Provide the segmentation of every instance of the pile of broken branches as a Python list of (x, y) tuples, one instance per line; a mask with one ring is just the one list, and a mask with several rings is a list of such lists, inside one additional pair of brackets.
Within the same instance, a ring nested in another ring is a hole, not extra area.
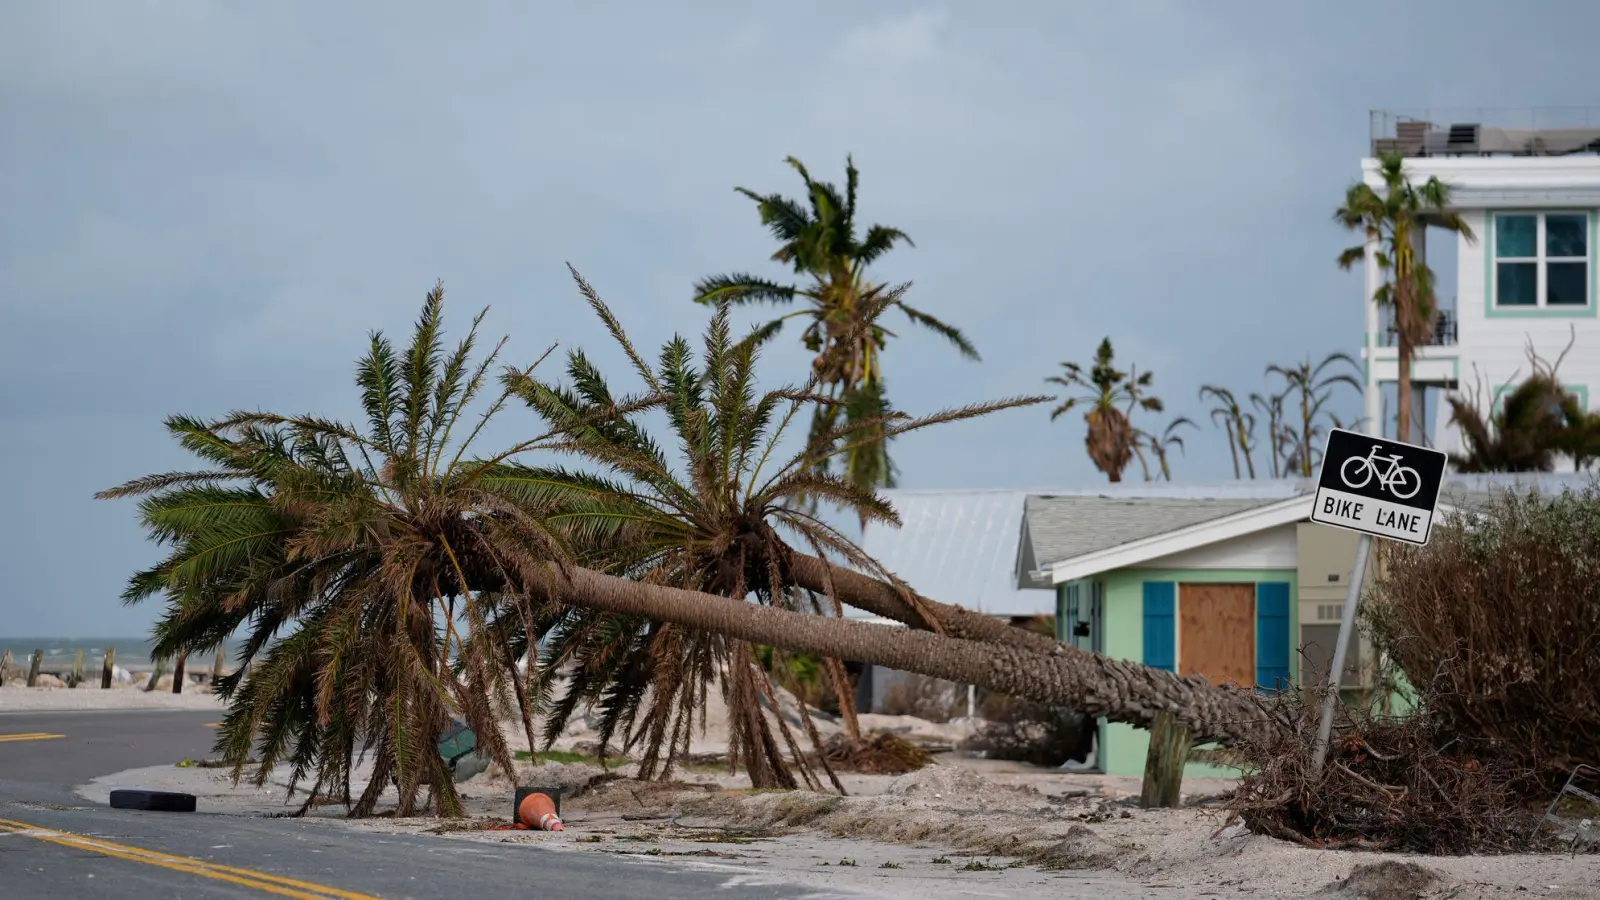
[(1363, 709), (1340, 708), (1324, 769), (1314, 775), (1311, 764), (1320, 710), (1320, 696), (1309, 691), (1276, 708), (1280, 715), (1286, 713), (1290, 726), (1264, 740), (1241, 740), (1231, 746), (1247, 773), (1226, 805), (1231, 822), (1241, 821), (1254, 832), (1319, 848), (1425, 853), (1443, 855), (1526, 851), (1555, 838), (1538, 828), (1539, 813), (1516, 788), (1527, 783), (1529, 773), (1506, 759), (1481, 758), (1468, 753), (1465, 743), (1453, 740), (1424, 707), (1403, 718), (1383, 717)]

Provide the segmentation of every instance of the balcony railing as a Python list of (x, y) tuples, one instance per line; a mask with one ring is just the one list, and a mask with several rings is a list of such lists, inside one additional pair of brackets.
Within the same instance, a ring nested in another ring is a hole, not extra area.
[(1449, 109), (1375, 110), (1370, 113), (1371, 153), (1376, 156), (1395, 151), (1407, 157), (1476, 156), (1559, 156), (1600, 153), (1600, 107), (1547, 107), (1514, 109)]
[[(1421, 343), (1422, 346), (1453, 346), (1457, 344), (1457, 321), (1454, 313), (1449, 310), (1440, 310), (1436, 313), (1431, 327)], [(1399, 343), (1399, 334), (1392, 310), (1385, 310), (1382, 315), (1382, 326), (1379, 336), (1379, 346), (1396, 347)]]

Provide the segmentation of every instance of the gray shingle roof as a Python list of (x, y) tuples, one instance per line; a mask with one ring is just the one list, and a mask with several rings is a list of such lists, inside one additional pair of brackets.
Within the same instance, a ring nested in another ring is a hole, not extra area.
[(1027, 572), (1058, 562), (1275, 503), (1296, 495), (1292, 492), (1280, 497), (1208, 498), (1181, 499), (1156, 497), (1067, 496), (1039, 495), (1026, 498), (1024, 518), (1024, 553), (1019, 565), (1019, 582), (1028, 578)]

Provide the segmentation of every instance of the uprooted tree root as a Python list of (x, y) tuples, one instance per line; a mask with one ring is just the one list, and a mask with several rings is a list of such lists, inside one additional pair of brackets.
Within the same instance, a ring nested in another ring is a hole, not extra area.
[(1385, 718), (1361, 710), (1341, 709), (1322, 773), (1312, 775), (1311, 760), (1319, 718), (1320, 698), (1312, 691), (1283, 701), (1277, 710), (1289, 726), (1261, 741), (1241, 740), (1230, 748), (1247, 772), (1226, 805), (1231, 821), (1242, 821), (1254, 832), (1319, 848), (1423, 853), (1441, 855), (1525, 851), (1555, 844), (1554, 834), (1539, 828), (1539, 813), (1517, 789), (1530, 775), (1506, 760), (1476, 758), (1465, 753), (1424, 708), (1405, 718)]
[(835, 735), (824, 743), (822, 752), (831, 766), (838, 770), (872, 774), (902, 774), (920, 769), (933, 763), (933, 757), (928, 751), (896, 734), (885, 733), (866, 738), (859, 744), (854, 744), (844, 735)]

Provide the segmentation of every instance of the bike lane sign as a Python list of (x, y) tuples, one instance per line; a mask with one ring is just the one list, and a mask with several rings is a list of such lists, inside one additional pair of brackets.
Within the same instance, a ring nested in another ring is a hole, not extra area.
[(1344, 528), (1384, 538), (1421, 545), (1427, 543), (1448, 458), (1440, 451), (1340, 429), (1331, 429), (1324, 455), (1311, 520), (1317, 523)]

